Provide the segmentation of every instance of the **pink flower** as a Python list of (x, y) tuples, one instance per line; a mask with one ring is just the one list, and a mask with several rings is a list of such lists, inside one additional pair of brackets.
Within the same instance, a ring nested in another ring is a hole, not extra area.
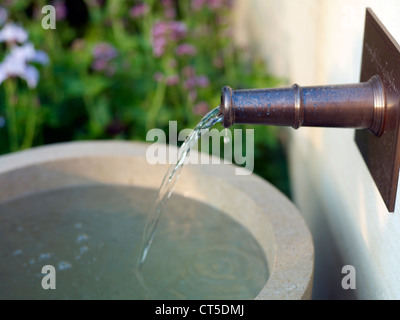
[(184, 85), (184, 87), (188, 90), (192, 90), (196, 88), (197, 87), (208, 87), (209, 85), (209, 80), (207, 76), (203, 75), (197, 76), (194, 68), (190, 66), (188, 66), (183, 69), (183, 74), (185, 78)]
[(168, 31), (168, 23), (163, 21), (157, 21), (153, 26), (152, 30), (152, 34), (153, 38), (165, 37)]
[(178, 21), (159, 21), (154, 24), (152, 32), (153, 37), (168, 37), (172, 40), (177, 41), (185, 37), (186, 36), (187, 28), (185, 23)]
[(153, 53), (157, 58), (163, 55), (168, 44), (168, 43), (172, 43), (177, 42), (185, 37), (187, 32), (187, 28), (185, 23), (177, 21), (157, 21), (153, 26), (152, 33), (152, 37)]
[(206, 102), (202, 101), (200, 102), (194, 106), (193, 111), (194, 114), (199, 115), (205, 115), (209, 110), (210, 109), (208, 104)]
[(186, 24), (182, 22), (178, 21), (168, 21), (169, 35), (169, 36), (172, 41), (178, 41), (182, 39), (186, 36), (187, 30)]
[(166, 82), (167, 86), (171, 86), (175, 85), (179, 83), (179, 76), (177, 75), (171, 75), (166, 78)]
[(189, 44), (181, 44), (183, 45), (179, 45), (176, 49), (176, 54), (179, 56), (183, 56), (185, 55), (190, 56), (194, 56), (197, 52), (196, 48), (193, 46)]
[(147, 14), (150, 10), (150, 8), (148, 4), (146, 3), (141, 3), (132, 7), (129, 12), (131, 17), (134, 18), (142, 17), (143, 16)]
[(153, 53), (155, 57), (159, 57), (163, 55), (165, 51), (165, 49), (167, 45), (167, 40), (164, 38), (158, 38), (153, 40)]

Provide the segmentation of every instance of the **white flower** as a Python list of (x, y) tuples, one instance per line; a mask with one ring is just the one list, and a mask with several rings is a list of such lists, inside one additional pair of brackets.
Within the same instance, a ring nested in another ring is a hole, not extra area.
[(0, 42), (16, 42), (21, 43), (25, 42), (28, 38), (28, 35), (24, 28), (14, 23), (7, 23), (0, 32)]
[(35, 50), (34, 46), (32, 43), (28, 42), (21, 46), (17, 46), (13, 47), (10, 53), (11, 56), (16, 60), (21, 60), (27, 62), (35, 62), (39, 63), (43, 65), (47, 64), (49, 61), (48, 55), (44, 52), (40, 50)]
[(5, 80), (10, 77), (16, 76), (21, 78), (25, 80), (30, 88), (36, 87), (39, 79), (39, 73), (36, 67), (28, 64), (28, 62), (37, 62), (43, 65), (48, 63), (49, 59), (46, 53), (40, 50), (36, 51), (34, 48), (33, 44), (29, 42), (21, 46), (14, 46), (9, 54), (5, 57), (4, 61), (0, 65), (0, 84)]

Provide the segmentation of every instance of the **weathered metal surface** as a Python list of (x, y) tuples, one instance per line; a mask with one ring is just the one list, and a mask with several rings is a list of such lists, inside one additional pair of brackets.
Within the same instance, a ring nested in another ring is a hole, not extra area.
[(387, 207), (390, 212), (394, 212), (399, 174), (400, 162), (400, 133), (399, 129), (400, 111), (400, 47), (369, 7), (366, 13), (361, 72), (360, 80), (364, 81), (374, 75), (379, 75), (382, 81), (384, 87), (386, 103), (386, 109), (382, 134), (378, 137), (365, 130), (356, 130), (355, 140)]
[(382, 107), (375, 101), (383, 101), (384, 95), (379, 77), (375, 76), (366, 82), (354, 84), (322, 86), (301, 87), (296, 84), (288, 88), (257, 89), (247, 90), (233, 90), (228, 87), (224, 87), (221, 99), (221, 108), (224, 113), (224, 126), (228, 127), (233, 124), (257, 124), (299, 127), (306, 126), (361, 128), (371, 129), (375, 135), (379, 135), (382, 129), (382, 121), (383, 113), (374, 111), (376, 107)]

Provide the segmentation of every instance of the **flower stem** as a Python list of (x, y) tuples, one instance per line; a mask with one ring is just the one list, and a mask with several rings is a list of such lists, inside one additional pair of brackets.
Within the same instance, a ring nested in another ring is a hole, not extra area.
[(9, 139), (9, 143), (10, 151), (17, 151), (19, 144), (19, 134), (18, 129), (17, 118), (15, 109), (17, 104), (16, 85), (14, 79), (7, 79), (4, 83), (6, 98), (6, 106), (7, 126)]
[(158, 82), (157, 86), (152, 103), (150, 107), (149, 112), (147, 119), (146, 126), (147, 130), (148, 130), (155, 127), (156, 119), (158, 115), (162, 105), (164, 99), (166, 88), (166, 84), (165, 80), (162, 80)]
[(33, 141), (35, 136), (35, 132), (37, 121), (37, 112), (38, 112), (34, 97), (30, 95), (29, 97), (29, 101), (27, 105), (26, 121), (26, 125), (25, 132), (23, 140), (21, 147), (21, 149), (25, 149), (29, 148), (33, 145)]

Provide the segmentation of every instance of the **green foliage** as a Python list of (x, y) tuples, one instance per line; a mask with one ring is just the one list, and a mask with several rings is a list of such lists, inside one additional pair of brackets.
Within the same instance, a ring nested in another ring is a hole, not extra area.
[[(0, 86), (0, 117), (5, 118), (5, 124), (0, 130), (0, 154), (37, 145), (81, 139), (112, 139), (145, 140), (147, 131), (155, 127), (168, 131), (168, 121), (178, 120), (178, 131), (187, 128), (193, 128), (205, 113), (219, 105), (221, 87), (225, 85), (238, 88), (274, 87), (280, 82), (267, 73), (264, 63), (245, 52), (234, 45), (230, 1), (176, 1), (172, 0), (156, 1), (87, 0), (51, 1), (8, 0), (0, 6), (7, 10), (8, 20), (19, 23), (28, 31), (29, 39), (35, 46), (48, 54), (50, 63), (40, 68), (40, 79), (36, 88), (28, 88), (24, 81), (14, 78), (7, 79)], [(253, 127), (255, 131), (255, 172), (266, 178), (288, 194), (288, 188), (285, 157), (278, 139), (278, 129), (268, 127)], [(41, 8), (47, 4), (53, 4), (57, 10), (56, 30), (43, 29)], [(10, 120), (10, 101), (18, 102), (12, 106), (15, 122)], [(7, 49), (4, 44), (0, 49), (0, 60), (6, 53)]]

